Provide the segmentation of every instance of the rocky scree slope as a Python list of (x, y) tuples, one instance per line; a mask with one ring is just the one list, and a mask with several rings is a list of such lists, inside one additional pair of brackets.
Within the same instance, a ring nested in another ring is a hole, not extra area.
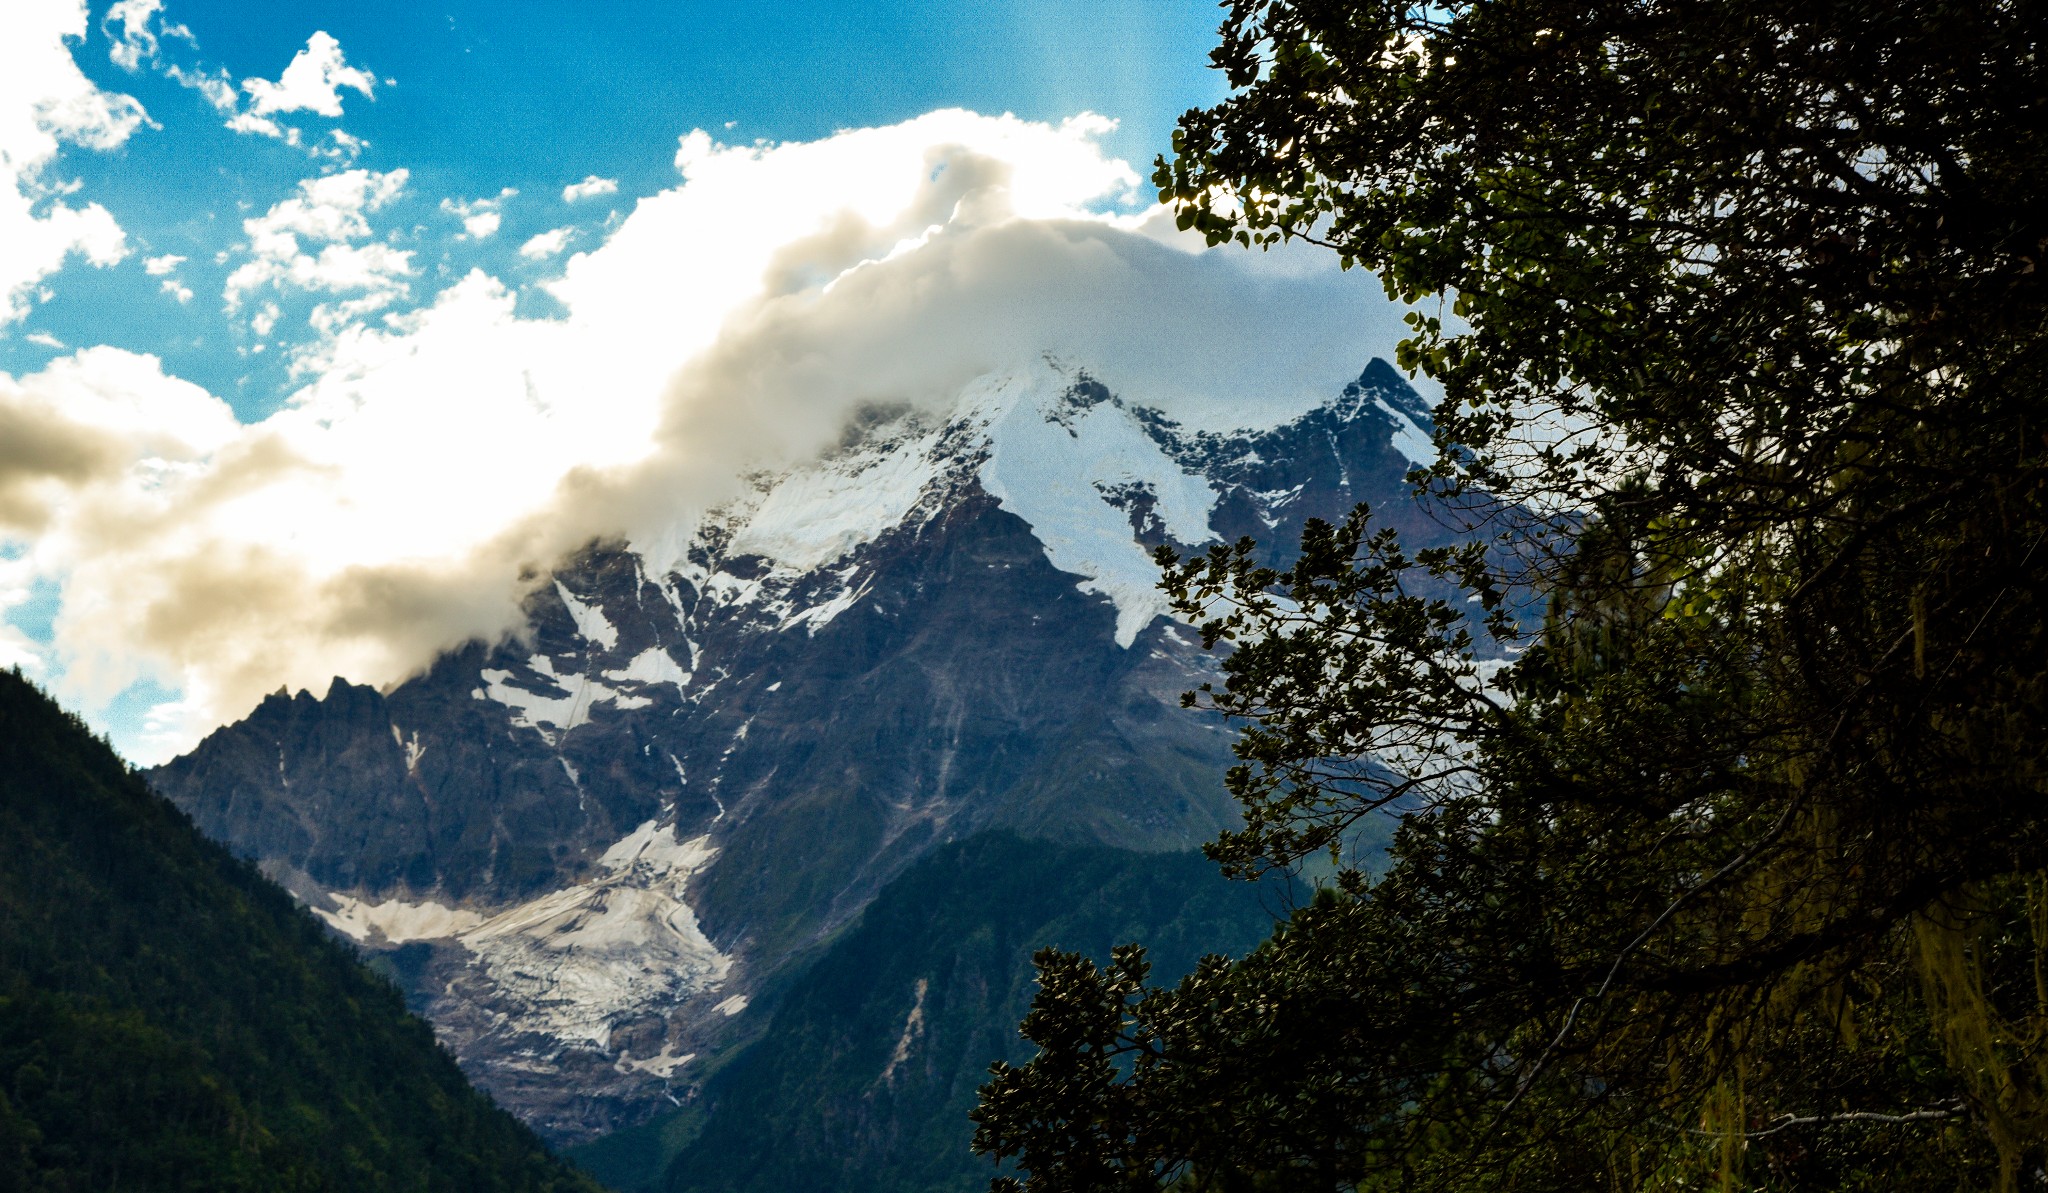
[(526, 634), (446, 653), (425, 673), (382, 693), (337, 677), (325, 695), (279, 693), (151, 778), (205, 830), (263, 866), (339, 930), (377, 953), (477, 1082), (554, 1142), (582, 1142), (688, 1100), (701, 1075), (764, 1030), (767, 1005), (905, 867), (938, 845), (987, 830), (1144, 850), (1187, 850), (1235, 818), (1220, 784), (1231, 738), (1223, 724), (1179, 709), (1179, 694), (1213, 673), (1193, 635), (1165, 618), (1150, 547), (1254, 536), (1283, 556), (1307, 517), (1339, 518), (1363, 500), (1422, 540), (1445, 533), (1412, 502), (1401, 477), (1427, 451), (1426, 406), (1392, 368), (1377, 360), (1339, 396), (1283, 426), (1233, 434), (1191, 433), (1155, 412), (1127, 405), (1082, 372), (1055, 364), (982, 378), (946, 413), (874, 409), (850, 427), (838, 449), (803, 467), (756, 477), (748, 496), (653, 541), (594, 544), (532, 593)]

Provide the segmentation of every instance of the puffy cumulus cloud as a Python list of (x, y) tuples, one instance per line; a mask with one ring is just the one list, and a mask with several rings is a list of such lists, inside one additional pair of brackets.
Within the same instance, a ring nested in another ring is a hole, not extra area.
[(567, 203), (577, 202), (584, 199), (616, 193), (619, 189), (617, 181), (592, 174), (580, 182), (567, 185), (562, 192), (562, 200)]
[(515, 188), (505, 187), (497, 196), (464, 201), (443, 198), (439, 207), (442, 211), (459, 219), (464, 229), (462, 236), (467, 239), (482, 240), (495, 234), (501, 226), (502, 218), (501, 210), (505, 202), (519, 193)]
[(102, 91), (79, 71), (68, 44), (85, 36), (88, 18), (83, 0), (10, 0), (0, 35), (0, 325), (24, 317), (32, 290), (76, 252), (97, 266), (113, 265), (127, 254), (125, 234), (111, 214), (97, 202), (77, 207), (62, 201), (66, 188), (45, 177), (63, 142), (100, 150), (118, 147), (148, 119), (141, 105), (129, 96)]
[[(1327, 397), (1400, 334), (1398, 317), (1368, 280), (1188, 243), (1158, 209), (1126, 209), (1135, 175), (1098, 148), (1106, 122), (1090, 117), (1052, 125), (952, 111), (809, 143), (726, 148), (701, 135), (681, 142), (681, 184), (641, 200), (600, 246), (571, 256), (550, 288), (567, 310), (558, 318), (522, 318), (506, 285), (475, 271), (414, 311), (332, 322), (304, 385), (277, 414), (251, 426), (224, 426), (211, 402), (143, 358), (97, 350), (62, 359), (6, 388), (9, 414), (41, 436), (4, 491), (28, 572), (64, 586), (47, 660), (61, 690), (88, 705), (143, 677), (180, 692), (125, 749), (142, 760), (168, 756), (281, 685), (321, 688), (331, 675), (394, 683), (461, 641), (518, 631), (518, 603), (541, 569), (597, 535), (653, 542), (739, 490), (741, 471), (794, 459), (829, 444), (861, 403), (916, 403), (943, 410), (974, 377), (1056, 355), (1187, 421), (1209, 426), (1267, 423)], [(369, 176), (302, 191), (251, 225), (249, 238), (360, 237), (373, 196), (397, 185)], [(114, 415), (83, 422), (46, 394), (99, 391)]]
[[(241, 248), (249, 257), (228, 275), (223, 295), (230, 313), (240, 308), (251, 293), (265, 287), (337, 294), (356, 293), (350, 311), (377, 310), (407, 292), (406, 278), (414, 272), (410, 252), (380, 242), (354, 243), (371, 236), (370, 216), (402, 193), (409, 174), (403, 169), (381, 173), (364, 169), (353, 169), (302, 181), (293, 195), (273, 205), (262, 215), (243, 221), (247, 241)], [(274, 310), (257, 334), (267, 334)]]
[[(302, 131), (274, 119), (279, 114), (306, 112), (338, 120), (343, 114), (342, 90), (350, 89), (373, 99), (376, 80), (371, 73), (349, 64), (337, 40), (325, 31), (316, 31), (275, 81), (258, 78), (245, 78), (239, 87), (249, 101), (244, 108), (230, 78), (224, 70), (215, 74), (171, 68), (165, 72), (180, 82), (200, 90), (215, 108), (230, 115), (225, 127), (238, 133), (255, 134), (283, 140), (295, 147), (305, 146)], [(334, 146), (313, 151), (322, 156), (351, 157), (362, 145), (353, 138), (338, 138)]]
[(561, 227), (534, 235), (522, 244), (518, 251), (521, 256), (530, 260), (545, 260), (562, 252), (575, 232), (573, 227)]
[(249, 113), (260, 118), (279, 113), (307, 111), (334, 119), (343, 115), (341, 89), (352, 89), (369, 98), (374, 98), (375, 78), (369, 73), (348, 64), (337, 40), (323, 30), (311, 34), (306, 47), (296, 54), (276, 82), (257, 78), (245, 79), (241, 87), (250, 97)]

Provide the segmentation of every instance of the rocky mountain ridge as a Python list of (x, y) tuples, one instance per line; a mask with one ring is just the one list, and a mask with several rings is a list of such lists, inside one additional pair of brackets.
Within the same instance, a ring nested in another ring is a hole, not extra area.
[(1213, 672), (1191, 635), (1165, 618), (1150, 547), (1251, 536), (1284, 548), (1309, 516), (1337, 518), (1362, 500), (1427, 537), (1434, 525), (1410, 503), (1402, 476), (1427, 449), (1427, 408), (1392, 368), (1377, 360), (1341, 396), (1279, 427), (1230, 435), (1188, 432), (1156, 412), (1129, 406), (1083, 372), (1055, 364), (980, 379), (947, 412), (869, 411), (826, 456), (798, 469), (756, 477), (750, 494), (655, 542), (595, 543), (532, 594), (527, 633), (495, 644), (471, 643), (386, 693), (337, 678), (325, 696), (279, 694), (151, 777), (204, 830), (260, 864), (341, 931), (377, 954), (480, 1085), (555, 1142), (584, 1141), (689, 1098), (699, 1071), (761, 1031), (761, 1008), (897, 874), (936, 845), (986, 830), (1150, 850), (1189, 849), (1232, 821), (1219, 777), (1229, 760), (1226, 728), (1178, 708), (1178, 695)]

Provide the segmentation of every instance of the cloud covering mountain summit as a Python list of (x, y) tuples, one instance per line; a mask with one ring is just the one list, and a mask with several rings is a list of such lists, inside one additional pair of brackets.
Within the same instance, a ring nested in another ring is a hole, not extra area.
[[(1099, 148), (1109, 122), (1089, 115), (1053, 125), (947, 109), (890, 127), (850, 130), (815, 142), (727, 147), (698, 132), (679, 141), (680, 184), (645, 198), (594, 248), (573, 254), (539, 295), (471, 271), (413, 310), (334, 315), (293, 364), (301, 385), (280, 409), (255, 424), (221, 424), (226, 405), (164, 372), (154, 358), (107, 348), (82, 350), (21, 378), (0, 375), (0, 419), (29, 419), (92, 465), (60, 470), (0, 455), (0, 489), (19, 557), (0, 563), (0, 603), (44, 580), (63, 586), (50, 644), (0, 643), (50, 670), (73, 700), (103, 701), (145, 677), (181, 695), (158, 709), (148, 738), (121, 742), (133, 757), (164, 758), (281, 685), (318, 687), (336, 673), (376, 685), (398, 681), (458, 642), (516, 632), (525, 588), (556, 559), (596, 537), (648, 537), (733, 495), (744, 472), (802, 459), (832, 444), (850, 415), (867, 405), (940, 407), (977, 377), (1048, 355), (1086, 369), (1131, 402), (1158, 407), (1191, 426), (1271, 425), (1314, 404), (1400, 335), (1398, 314), (1369, 283), (1271, 255), (1205, 250), (1172, 231), (1169, 215), (1136, 199), (1134, 172)], [(131, 427), (54, 400), (62, 387), (100, 394), (98, 410), (133, 411)], [(168, 417), (205, 433), (143, 433)]]

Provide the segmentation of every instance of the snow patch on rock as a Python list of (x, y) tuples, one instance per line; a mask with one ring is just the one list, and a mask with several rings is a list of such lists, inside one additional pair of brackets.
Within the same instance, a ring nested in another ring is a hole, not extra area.
[(842, 586), (838, 594), (824, 601), (786, 616), (777, 628), (786, 630), (798, 625), (806, 625), (810, 635), (815, 636), (819, 629), (856, 603), (872, 589), (872, 579), (863, 580), (856, 585), (853, 581), (858, 569), (849, 568), (837, 578)]
[(615, 649), (617, 641), (617, 630), (599, 607), (585, 603), (571, 593), (559, 580), (555, 580), (554, 588), (570, 614), (581, 636), (607, 650)]
[(1107, 596), (1117, 607), (1116, 642), (1127, 649), (1148, 624), (1171, 611), (1158, 585), (1161, 576), (1147, 549), (1135, 540), (1129, 513), (1104, 499), (1106, 491), (1148, 491), (1156, 501), (1154, 512), (1171, 538), (1190, 545), (1214, 538), (1208, 519), (1218, 497), (1206, 478), (1184, 471), (1122, 405), (1112, 400), (1083, 406), (1069, 399), (1074, 383), (1049, 364), (1042, 372), (994, 376), (983, 381), (983, 408), (991, 411), (989, 455), (980, 472), (981, 485), (1005, 507), (1029, 523), (1055, 568), (1084, 577), (1080, 588)]
[(1427, 466), (1435, 463), (1437, 452), (1431, 436), (1410, 417), (1382, 398), (1377, 398), (1374, 404), (1394, 422), (1391, 444), (1417, 466)]
[(637, 1059), (622, 1055), (614, 1066), (621, 1072), (643, 1072), (665, 1079), (671, 1078), (675, 1070), (695, 1058), (695, 1053), (674, 1054), (672, 1043), (664, 1043), (660, 1052), (652, 1057)]
[[(479, 672), (486, 686), (472, 694), (477, 698), (495, 701), (513, 710), (514, 725), (534, 729), (554, 744), (563, 735), (588, 721), (595, 706), (607, 702), (621, 709), (645, 708), (654, 702), (645, 696), (626, 694), (592, 675), (560, 675), (548, 655), (535, 654), (524, 666), (565, 695), (551, 696), (514, 684), (514, 671), (487, 668)], [(639, 679), (641, 674), (657, 674), (661, 665), (646, 655), (666, 655), (657, 649), (645, 652), (629, 663), (625, 674), (611, 673), (615, 678)], [(680, 681), (665, 677), (641, 682), (687, 682), (686, 673)]]
[(647, 683), (669, 683), (682, 690), (688, 683), (691, 675), (664, 648), (651, 647), (632, 658), (624, 669), (606, 671), (606, 676), (613, 681)]
[(905, 522), (939, 471), (933, 454), (940, 437), (932, 433), (882, 441), (878, 450), (854, 451), (793, 472), (777, 482), (740, 528), (726, 550), (730, 557), (759, 556), (798, 573), (820, 569)]

